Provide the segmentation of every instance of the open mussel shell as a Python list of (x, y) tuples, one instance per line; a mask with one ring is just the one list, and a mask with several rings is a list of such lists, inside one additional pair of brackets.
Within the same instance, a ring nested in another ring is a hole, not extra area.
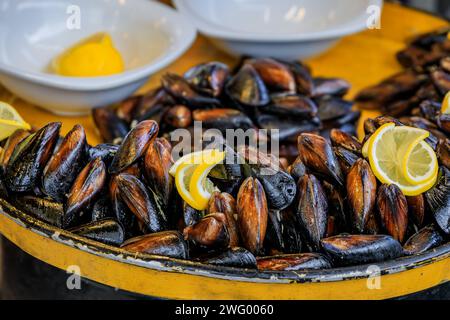
[(89, 210), (101, 194), (106, 183), (107, 176), (105, 165), (101, 159), (97, 158), (87, 164), (77, 177), (74, 182), (68, 195), (66, 206), (66, 214), (64, 218), (64, 227), (71, 227), (77, 224), (78, 220)]
[(380, 262), (396, 258), (402, 255), (403, 249), (400, 243), (392, 237), (385, 235), (340, 235), (320, 240), (324, 252), (333, 260), (333, 264), (337, 266), (344, 266)]
[(257, 258), (257, 267), (259, 271), (293, 271), (317, 269), (329, 269), (332, 267), (330, 261), (326, 257), (321, 254), (317, 253), (302, 253), (298, 254), (280, 255), (267, 257)]
[(154, 233), (133, 238), (128, 240), (122, 244), (122, 248), (128, 251), (133, 252), (147, 254), (164, 256), (181, 259), (188, 259), (189, 255), (188, 245), (179, 231), (165, 231), (164, 232)]
[(298, 147), (300, 159), (308, 169), (333, 183), (337, 184), (339, 186), (344, 186), (344, 177), (337, 159), (330, 144), (323, 137), (313, 134), (303, 133), (298, 138)]
[(122, 142), (122, 140), (127, 134), (129, 130), (129, 126), (123, 120), (118, 117), (114, 111), (108, 108), (97, 108), (92, 110), (92, 114), (94, 122), (101, 136), (105, 142), (117, 144)]
[(6, 167), (5, 174), (5, 183), (12, 192), (29, 192), (40, 185), (43, 170), (52, 154), (58, 139), (61, 123), (50, 123), (35, 133), (22, 140), (16, 147)]
[(317, 251), (320, 247), (320, 240), (324, 238), (327, 230), (328, 208), (328, 201), (320, 183), (314, 175), (310, 175), (306, 174), (298, 181), (298, 203), (296, 213), (297, 218), (300, 225), (301, 226), (308, 245), (313, 251)]
[(55, 152), (52, 156), (44, 169), (42, 185), (43, 192), (52, 198), (60, 202), (63, 202), (78, 174), (84, 166), (87, 145), (85, 132), (83, 127), (77, 124), (66, 136)]
[(190, 240), (194, 242), (194, 243), (203, 247), (214, 249), (223, 249), (229, 247), (230, 239), (229, 232), (227, 228), (227, 223), (225, 215), (222, 213), (214, 213), (206, 216), (194, 225), (188, 226), (183, 230), (184, 237), (186, 240)]
[(96, 221), (68, 230), (71, 232), (78, 235), (88, 238), (92, 240), (98, 241), (108, 245), (119, 246), (123, 243), (124, 239), (124, 232), (122, 227), (116, 220), (112, 219), (102, 219), (104, 220)]
[(425, 197), (428, 205), (436, 223), (442, 231), (448, 235), (450, 234), (450, 170), (444, 167), (441, 167), (437, 183), (434, 187), (425, 193)]
[(33, 216), (42, 221), (50, 224), (56, 227), (61, 228), (65, 228), (65, 222), (64, 224), (65, 214), (63, 204), (44, 198), (34, 196), (30, 195), (15, 195), (9, 198), (14, 205), (19, 209)]
[(406, 198), (397, 185), (393, 184), (389, 185), (384, 184), (379, 188), (377, 198), (377, 205), (380, 215), (382, 226), (392, 237), (400, 242), (403, 242), (407, 230), (408, 222), (408, 204)]
[(159, 128), (158, 124), (152, 120), (147, 120), (141, 122), (133, 129), (128, 133), (116, 154), (109, 168), (109, 173), (114, 174), (118, 173), (129, 167), (142, 157), (150, 145), (154, 140), (158, 134)]
[(373, 211), (375, 204), (377, 193), (377, 181), (367, 161), (363, 159), (359, 159), (351, 168), (347, 176), (347, 197), (352, 215), (353, 227), (357, 233), (373, 233), (373, 230), (369, 230), (368, 223), (370, 219), (370, 216), (374, 214)]
[(439, 230), (436, 226), (432, 224), (420, 230), (408, 239), (404, 245), (404, 251), (406, 255), (410, 255), (419, 254), (436, 247), (440, 245), (445, 241)]
[(258, 253), (262, 250), (268, 222), (268, 208), (266, 195), (263, 187), (259, 180), (255, 178), (249, 177), (242, 184), (239, 191), (237, 199), (238, 226), (239, 228), (242, 244), (245, 248), (254, 254)]
[(227, 267), (243, 268), (256, 269), (257, 266), (257, 262), (255, 257), (252, 253), (245, 249), (240, 247), (233, 247), (223, 252), (212, 256), (211, 256), (201, 261), (204, 263), (212, 265)]

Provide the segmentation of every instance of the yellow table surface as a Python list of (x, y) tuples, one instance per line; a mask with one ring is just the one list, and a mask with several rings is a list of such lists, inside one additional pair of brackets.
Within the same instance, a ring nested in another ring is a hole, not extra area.
[[(306, 61), (312, 68), (314, 76), (341, 77), (349, 81), (353, 85), (348, 97), (353, 97), (360, 89), (378, 82), (384, 78), (402, 69), (395, 59), (395, 53), (404, 47), (407, 39), (415, 35), (448, 25), (446, 21), (421, 12), (388, 3), (384, 6), (380, 30), (369, 30), (344, 38), (331, 50), (321, 55)], [(62, 133), (66, 133), (76, 124), (82, 124), (87, 132), (89, 143), (94, 145), (101, 142), (95, 131), (94, 125), (90, 116), (80, 117), (65, 117), (57, 116), (34, 106), (14, 96), (4, 88), (0, 86), (0, 99), (14, 105), (29, 124), (39, 127), (53, 121), (63, 121)], [(232, 65), (236, 63), (236, 59), (225, 54), (217, 49), (203, 36), (199, 36), (192, 47), (178, 60), (170, 66), (151, 77), (148, 82), (139, 92), (144, 92), (159, 85), (161, 75), (167, 72), (183, 73), (191, 67), (201, 62), (217, 60)], [(375, 115), (376, 113), (363, 111), (363, 118)], [(362, 129), (362, 121), (360, 121), (359, 133)]]

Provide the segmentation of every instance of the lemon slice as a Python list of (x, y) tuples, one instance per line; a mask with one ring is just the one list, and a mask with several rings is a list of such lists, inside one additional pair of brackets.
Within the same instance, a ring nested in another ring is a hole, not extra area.
[(443, 102), (442, 101), (441, 113), (444, 114), (450, 114), (450, 90), (445, 96)]
[(422, 141), (416, 145), (411, 145), (408, 149), (407, 153), (405, 154), (402, 167), (403, 167), (403, 173), (407, 181), (412, 184), (420, 184), (425, 183), (432, 179), (438, 175), (439, 167), (437, 158), (436, 154), (430, 145), (424, 141)]
[(10, 105), (4, 102), (0, 102), (0, 141), (7, 138), (18, 129), (30, 130), (31, 126), (25, 122), (16, 110)]
[(217, 150), (206, 150), (186, 155), (179, 159), (172, 167), (169, 171), (172, 175), (175, 171), (175, 183), (177, 190), (182, 198), (192, 207), (197, 210), (205, 210), (212, 193), (215, 189), (214, 185), (207, 177), (210, 171), (225, 158), (225, 152)]
[(432, 187), (437, 179), (437, 175), (422, 183), (411, 183), (405, 178), (404, 171), (405, 157), (416, 152), (414, 148), (429, 136), (429, 132), (425, 130), (406, 126), (400, 126), (396, 127), (394, 123), (389, 123), (382, 126), (375, 132), (370, 140), (368, 154), (369, 161), (372, 169), (375, 175), (382, 183), (389, 184), (396, 184), (402, 191), (405, 195), (410, 196), (418, 195), (426, 191)]

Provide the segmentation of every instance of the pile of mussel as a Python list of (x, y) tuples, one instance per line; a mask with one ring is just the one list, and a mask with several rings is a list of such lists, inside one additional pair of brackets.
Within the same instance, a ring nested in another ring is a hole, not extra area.
[(357, 95), (355, 100), (360, 108), (381, 110), (383, 114), (399, 118), (400, 122), (429, 130), (437, 139), (446, 139), (450, 133), (450, 115), (440, 113), (442, 99), (450, 90), (450, 39), (448, 35), (450, 28), (440, 30), (421, 35), (413, 39), (407, 48), (397, 53), (397, 59), (405, 70), (386, 79), (377, 85), (364, 89)]
[[(224, 145), (226, 151), (243, 161), (220, 164), (211, 171), (210, 177), (221, 190), (213, 193), (206, 211), (197, 211), (184, 202), (177, 192), (169, 170), (173, 163), (170, 142), (159, 134), (159, 124), (153, 120), (145, 120), (136, 124), (119, 145), (107, 144), (91, 146), (87, 143), (84, 128), (77, 125), (64, 137), (60, 137), (60, 123), (51, 123), (33, 133), (19, 130), (2, 143), (0, 162), (0, 196), (21, 210), (47, 223), (87, 238), (107, 244), (120, 247), (134, 254), (149, 254), (196, 261), (216, 266), (258, 269), (262, 271), (281, 271), (328, 268), (377, 262), (425, 252), (448, 241), (450, 233), (450, 169), (442, 164), (438, 181), (430, 191), (415, 197), (405, 197), (396, 185), (381, 185), (375, 177), (368, 162), (362, 155), (361, 142), (341, 129), (330, 130), (330, 140), (313, 133), (301, 133), (297, 139), (298, 157), (286, 168), (276, 159), (249, 146), (241, 146), (240, 151)], [(394, 118), (379, 117), (370, 121), (374, 129)]]
[(267, 58), (254, 58), (244, 57), (233, 71), (224, 63), (216, 62), (205, 63), (193, 67), (182, 76), (169, 73), (162, 77), (160, 86), (143, 95), (131, 97), (118, 105), (94, 110), (93, 117), (97, 128), (104, 141), (110, 143), (120, 143), (132, 127), (144, 120), (154, 120), (160, 124), (160, 136), (168, 137), (173, 130), (181, 128), (192, 130), (194, 121), (201, 121), (204, 129), (213, 128), (221, 130), (225, 133), (225, 129), (279, 129), (278, 139), (281, 143), (280, 157), (292, 160), (297, 156), (296, 140), (299, 134), (305, 132), (319, 134), (328, 138), (331, 128), (338, 128), (352, 135), (356, 134), (355, 124), (360, 116), (360, 112), (352, 110), (353, 103), (343, 98), (350, 88), (350, 84), (343, 79), (333, 78), (313, 77), (308, 67), (300, 62), (288, 62)]

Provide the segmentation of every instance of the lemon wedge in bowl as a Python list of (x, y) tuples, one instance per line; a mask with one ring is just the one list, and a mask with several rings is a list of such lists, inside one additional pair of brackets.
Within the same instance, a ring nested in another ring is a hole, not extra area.
[(76, 77), (85, 77), (106, 76), (120, 73), (124, 71), (124, 62), (118, 50), (114, 47), (112, 39), (110, 35), (106, 33), (97, 33), (73, 46), (52, 61), (51, 67), (55, 73), (63, 76)]
[(389, 123), (380, 127), (369, 140), (368, 149), (368, 156), (371, 167), (375, 175), (382, 183), (389, 184), (396, 184), (406, 196), (416, 196), (430, 189), (436, 183), (438, 164), (433, 150), (434, 157), (430, 152), (430, 148), (424, 140), (429, 136), (429, 132), (425, 130), (417, 128), (405, 126), (397, 126), (393, 123)]
[(175, 184), (178, 192), (183, 199), (185, 201), (192, 207), (197, 210), (206, 210), (210, 198), (215, 189), (214, 185), (207, 177), (209, 173), (215, 166), (223, 161), (225, 157), (225, 152), (215, 149), (211, 149), (189, 154), (179, 159), (171, 168), (169, 173), (175, 177)]
[(4, 102), (0, 102), (0, 141), (7, 138), (18, 129), (30, 130), (31, 126), (23, 120), (23, 119), (14, 107)]

